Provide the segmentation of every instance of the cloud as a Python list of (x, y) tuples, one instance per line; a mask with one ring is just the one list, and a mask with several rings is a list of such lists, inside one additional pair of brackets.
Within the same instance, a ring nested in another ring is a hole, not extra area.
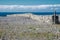
[(55, 4), (57, 5), (0, 5), (0, 11), (42, 11), (40, 10), (44, 11), (49, 10), (53, 10), (53, 8), (59, 9), (60, 8), (60, 4)]

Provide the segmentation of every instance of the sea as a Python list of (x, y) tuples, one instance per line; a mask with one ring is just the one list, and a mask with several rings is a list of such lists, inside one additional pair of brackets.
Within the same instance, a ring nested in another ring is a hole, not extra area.
[[(53, 15), (55, 13), (53, 12), (0, 12), (0, 16), (4, 16), (4, 17), (8, 15), (17, 14), (23, 14), (28, 13), (26, 14), (30, 13), (36, 15)], [(56, 12), (57, 15), (60, 15), (60, 12)]]

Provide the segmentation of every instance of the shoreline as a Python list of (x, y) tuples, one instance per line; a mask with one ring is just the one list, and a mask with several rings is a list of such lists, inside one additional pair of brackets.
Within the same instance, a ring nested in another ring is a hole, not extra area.
[[(5, 37), (5, 39), (9, 40), (9, 39), (13, 39), (13, 40), (27, 40), (30, 39), (30, 40), (33, 40), (34, 37), (34, 40), (40, 40), (41, 39), (41, 40), (45, 40), (46, 39), (48, 40), (48, 39), (53, 39), (53, 38), (56, 39), (58, 35), (58, 38), (60, 38), (60, 25), (52, 25), (52, 21), (51, 20), (53, 20), (51, 19), (52, 15), (49, 16), (49, 15), (45, 15), (45, 16), (44, 15), (41, 15), (39, 16), (39, 15), (33, 15), (33, 14), (20, 14), (20, 15), (10, 15), (5, 17), (0, 17), (0, 34), (1, 34), (2, 31), (2, 35), (0, 35), (2, 38)], [(4, 35), (2, 36), (2, 35)], [(16, 38), (18, 38), (16, 39)], [(60, 16), (59, 16), (60, 17)], [(49, 37), (49, 38), (48, 38)], [(14, 38), (15, 38), (15, 39)], [(42, 39), (41, 38), (42, 38)]]

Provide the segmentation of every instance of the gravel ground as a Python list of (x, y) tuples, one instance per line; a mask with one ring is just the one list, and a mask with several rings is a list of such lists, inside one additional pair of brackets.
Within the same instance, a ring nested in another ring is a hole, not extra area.
[[(60, 24), (52, 24), (52, 20), (51, 17), (53, 16), (49, 15), (43, 15), (45, 16), (41, 15), (40, 16), (34, 15), (32, 15), (28, 14), (28, 17), (24, 16), (10, 16), (4, 17), (0, 17), (0, 40), (60, 40)], [(29, 15), (30, 15), (30, 16), (29, 17)], [(59, 17), (60, 17), (60, 16), (59, 15)], [(60, 19), (59, 18), (59, 20), (60, 20)]]

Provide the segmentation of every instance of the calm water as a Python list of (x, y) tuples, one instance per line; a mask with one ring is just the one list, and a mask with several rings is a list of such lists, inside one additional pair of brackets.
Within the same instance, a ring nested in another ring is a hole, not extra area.
[[(0, 16), (5, 16), (15, 14), (23, 14), (28, 13), (26, 14), (31, 13), (37, 15), (53, 15), (54, 12), (0, 12)], [(55, 13), (59, 15), (60, 13), (60, 12), (57, 12)]]

